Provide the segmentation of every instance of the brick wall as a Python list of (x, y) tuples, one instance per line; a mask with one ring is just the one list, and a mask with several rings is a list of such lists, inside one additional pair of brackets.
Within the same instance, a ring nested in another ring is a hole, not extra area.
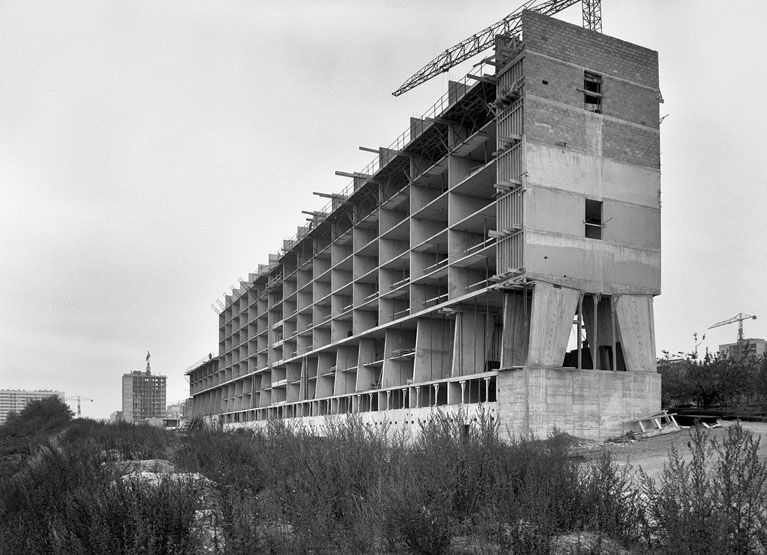
[[(584, 70), (589, 68), (583, 65), (576, 66), (536, 55), (530, 51), (525, 59), (525, 94), (569, 105), (579, 109), (584, 109)], [(659, 129), (659, 108), (657, 91), (603, 74), (603, 91), (602, 114), (624, 120), (654, 129)]]
[[(525, 60), (525, 133), (527, 140), (566, 148), (623, 162), (658, 169), (660, 165), (658, 86), (658, 59), (657, 52), (532, 12), (524, 12), (523, 17)], [(590, 113), (584, 106), (584, 70), (602, 74), (602, 114)]]
[(568, 62), (581, 65), (588, 61), (588, 69), (602, 74), (618, 76), (652, 88), (658, 88), (658, 52), (618, 39), (533, 12), (525, 11), (522, 16), (523, 37), (526, 48)]

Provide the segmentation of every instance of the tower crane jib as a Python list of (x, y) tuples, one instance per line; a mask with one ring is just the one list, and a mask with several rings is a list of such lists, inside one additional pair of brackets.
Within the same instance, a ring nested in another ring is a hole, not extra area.
[(733, 323), (738, 322), (738, 343), (742, 343), (744, 341), (743, 328), (743, 321), (749, 319), (757, 319), (757, 316), (741, 313), (740, 313), (735, 316), (726, 320), (714, 324), (709, 327), (710, 329), (726, 325)]
[(499, 35), (512, 36), (519, 33), (521, 15), (524, 10), (529, 10), (549, 16), (553, 15), (581, 1), (584, 27), (598, 32), (602, 32), (601, 0), (527, 0), (516, 10), (501, 20), (478, 32), (443, 52), (410, 77), (392, 94), (398, 96), (408, 91), (483, 51), (490, 48), (494, 45), (495, 37)]

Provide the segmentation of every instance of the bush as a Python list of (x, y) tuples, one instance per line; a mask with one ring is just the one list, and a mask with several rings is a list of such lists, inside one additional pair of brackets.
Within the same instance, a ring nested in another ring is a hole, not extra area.
[[(700, 429), (691, 432), (689, 463), (674, 450), (658, 480), (644, 476), (635, 484), (630, 469), (616, 464), (607, 452), (588, 465), (569, 456), (572, 438), (558, 433), (548, 439), (499, 443), (495, 421), (481, 411), (477, 416), (436, 414), (412, 441), (391, 433), (387, 426), (370, 427), (357, 418), (327, 420), (323, 438), (276, 422), (258, 432), (198, 429), (185, 437), (152, 428), (74, 421), (54, 443), (46, 443), (30, 457), (24, 471), (0, 482), (0, 553), (141, 552), (185, 553), (197, 549), (202, 531), (196, 511), (202, 508), (226, 541), (212, 548), (229, 553), (271, 552), (410, 553), (441, 553), (453, 551), (537, 553), (563, 549), (636, 548), (668, 553), (765, 551), (765, 490), (767, 467), (757, 456), (758, 442), (740, 428), (731, 428), (723, 440), (716, 442)], [(155, 486), (139, 481), (117, 479), (118, 468), (109, 461), (118, 458), (171, 458), (179, 469), (201, 473), (215, 482), (202, 496), (192, 483), (164, 480)]]
[(158, 484), (151, 484), (135, 478), (127, 480), (117, 480), (106, 483), (102, 482), (95, 487), (81, 487), (72, 491), (66, 496), (63, 509), (51, 523), (56, 552), (69, 553), (188, 553), (193, 551), (199, 531), (194, 529), (195, 517), (199, 495), (193, 483), (164, 479)]
[(133, 553), (149, 548), (149, 552), (181, 553), (190, 551), (194, 537), (193, 518), (200, 499), (192, 484), (162, 482), (156, 487), (145, 483), (120, 481), (113, 467), (105, 463), (109, 448), (143, 454), (156, 454), (160, 451), (167, 451), (168, 443), (162, 430), (142, 430), (138, 427), (105, 425), (78, 419), (55, 440), (42, 444), (30, 458), (22, 471), (9, 478), (0, 480), (0, 553), (100, 553), (104, 552)]
[(669, 552), (680, 553), (736, 553), (763, 552), (767, 549), (765, 487), (767, 479), (767, 464), (758, 458), (759, 442), (739, 426), (728, 428), (727, 435), (722, 442), (710, 438), (709, 433), (700, 427), (693, 430), (688, 446), (692, 458), (687, 463), (676, 450), (672, 449), (659, 480), (654, 480), (645, 474), (642, 479), (647, 500), (648, 515), (647, 536), (649, 543)]

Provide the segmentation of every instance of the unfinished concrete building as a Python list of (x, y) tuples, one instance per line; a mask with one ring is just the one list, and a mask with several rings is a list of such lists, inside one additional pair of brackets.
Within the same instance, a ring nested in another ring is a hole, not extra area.
[(317, 424), (327, 415), (359, 414), (366, 421), (414, 428), (438, 410), (469, 413), (481, 406), (500, 422), (500, 434), (545, 436), (553, 427), (580, 437), (615, 437), (636, 426), (635, 420), (660, 410), (660, 380), (655, 363), (653, 296), (660, 294), (660, 197), (658, 53), (527, 10), (520, 16), (521, 36), (496, 38), (492, 62), (460, 82), (451, 82), (446, 93), (391, 146), (378, 150), (378, 157), (302, 229), (224, 301), (219, 317), (219, 356), (189, 370), (193, 414), (217, 417), (225, 427), (257, 426), (274, 419)]
[(127, 373), (122, 375), (122, 413), (121, 420), (130, 423), (147, 422), (152, 419), (160, 419), (165, 416), (166, 404), (167, 378), (163, 375), (155, 375), (151, 374), (150, 356), (148, 352), (146, 370)]

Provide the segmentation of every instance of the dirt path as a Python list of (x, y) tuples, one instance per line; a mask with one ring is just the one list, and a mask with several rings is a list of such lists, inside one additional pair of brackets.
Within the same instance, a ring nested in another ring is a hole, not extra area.
[[(601, 447), (612, 452), (617, 462), (631, 465), (637, 470), (639, 466), (649, 475), (658, 476), (668, 458), (668, 454), (673, 445), (686, 459), (690, 459), (687, 444), (690, 438), (690, 430), (683, 430), (678, 432), (636, 441), (632, 443), (606, 443)], [(760, 423), (742, 422), (741, 426), (762, 440), (759, 447), (759, 455), (762, 460), (767, 459), (767, 423)], [(731, 421), (720, 421), (721, 427), (709, 430), (710, 436), (721, 439), (726, 436), (728, 427), (736, 424)], [(599, 452), (598, 448), (593, 453), (593, 457)]]

